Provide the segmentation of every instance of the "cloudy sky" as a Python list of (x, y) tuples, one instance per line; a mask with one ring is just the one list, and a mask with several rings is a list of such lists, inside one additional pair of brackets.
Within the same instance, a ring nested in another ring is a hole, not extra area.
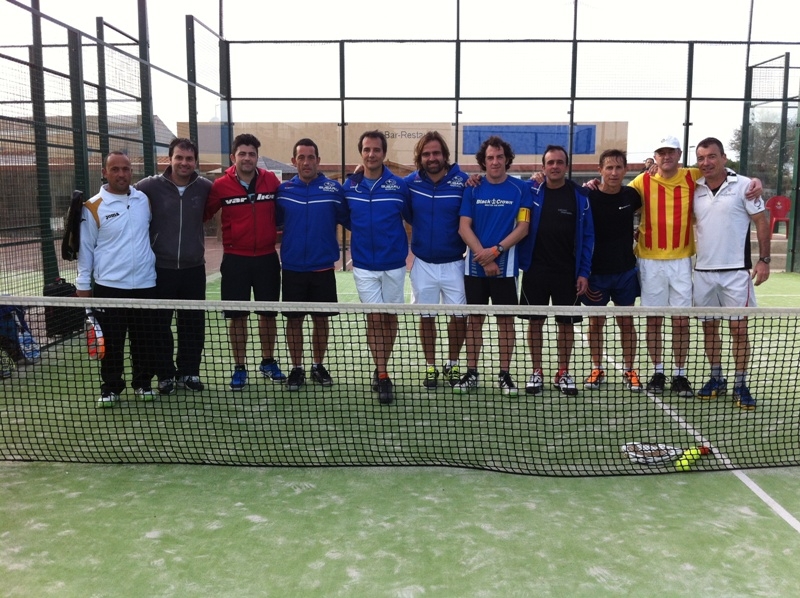
[[(461, 40), (554, 40), (549, 44), (523, 48), (518, 44), (463, 44), (461, 95), (560, 97), (569, 95), (570, 46), (575, 6), (571, 0), (507, 0), (491, 3), (475, 0), (406, 0), (396, 3), (355, 0), (306, 0), (302, 2), (223, 0), (223, 35), (230, 40), (453, 40), (459, 32)], [(579, 40), (638, 40), (643, 44), (581, 45), (577, 94), (600, 99), (577, 103), (574, 117), (579, 122), (629, 121), (629, 155), (633, 161), (651, 154), (651, 141), (666, 134), (682, 135), (685, 105), (679, 98), (686, 83), (687, 45), (646, 43), (658, 40), (720, 42), (696, 46), (694, 95), (705, 98), (742, 96), (747, 47), (724, 42), (747, 41), (751, 0), (675, 0), (665, 3), (624, 0), (579, 0), (576, 33)], [(353, 96), (422, 95), (445, 96), (453, 94), (454, 45), (438, 44), (351, 45), (347, 51), (347, 94)], [(310, 46), (235, 45), (233, 51), (234, 96), (334, 96), (339, 93), (338, 48), (335, 43)], [(219, 0), (184, 2), (149, 1), (150, 60), (167, 70), (185, 75), (185, 14), (189, 12), (213, 29), (219, 28)], [(460, 122), (567, 122), (569, 103), (562, 99), (530, 101), (462, 101)], [(94, 33), (96, 16), (125, 31), (137, 33), (137, 0), (74, 3), (61, 0), (40, 0), (42, 12), (86, 32)], [(348, 122), (453, 122), (454, 102), (361, 102), (348, 103)], [(252, 102), (236, 104), (234, 120), (337, 122), (340, 116), (338, 102)], [(800, 9), (783, 0), (753, 0), (752, 41), (798, 42), (797, 26)], [(742, 108), (739, 102), (694, 102), (690, 142), (712, 134), (727, 142), (741, 122)], [(154, 111), (170, 126), (187, 119), (184, 87), (161, 75), (154, 75)], [(27, 43), (29, 25), (7, 27), (19, 10), (3, 0), (0, 11), (5, 26), (4, 44)], [(751, 64), (794, 50), (793, 64), (800, 67), (800, 46), (752, 45), (749, 60)], [(209, 120), (220, 113), (212, 97), (201, 97), (198, 106), (200, 120)], [(673, 96), (671, 101), (630, 102), (601, 100), (611, 94), (629, 97)], [(792, 80), (792, 93), (797, 93), (797, 78)], [(214, 78), (216, 70), (200, 74)]]

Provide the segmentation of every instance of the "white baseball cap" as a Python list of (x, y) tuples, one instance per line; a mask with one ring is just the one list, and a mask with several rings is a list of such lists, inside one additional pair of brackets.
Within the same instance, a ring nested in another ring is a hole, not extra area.
[(662, 138), (661, 138), (654, 150), (655, 151), (665, 148), (670, 148), (680, 150), (681, 146), (680, 142), (677, 137), (671, 136), (667, 136)]

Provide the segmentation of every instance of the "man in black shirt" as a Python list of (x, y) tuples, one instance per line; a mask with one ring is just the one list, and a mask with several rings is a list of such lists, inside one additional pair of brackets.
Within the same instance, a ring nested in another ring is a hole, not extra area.
[[(532, 183), (533, 209), (530, 233), (520, 248), (520, 268), (524, 271), (520, 305), (547, 305), (552, 301), (553, 306), (572, 306), (578, 304), (578, 297), (587, 291), (594, 235), (592, 216), (584, 190), (566, 178), (568, 163), (567, 151), (562, 147), (551, 145), (546, 148), (543, 157), (545, 180), (544, 184)], [(552, 384), (566, 395), (576, 395), (578, 391), (574, 381), (568, 370), (574, 343), (574, 324), (581, 321), (580, 316), (556, 316), (558, 369)], [(532, 314), (529, 318), (528, 341), (533, 371), (526, 385), (526, 392), (535, 395), (542, 393), (544, 376), (542, 367), (543, 333), (544, 316)]]
[[(642, 207), (641, 198), (636, 190), (623, 184), (623, 179), (627, 171), (627, 160), (624, 152), (614, 149), (603, 151), (599, 159), (601, 179), (600, 186), (588, 194), (594, 223), (595, 243), (588, 291), (582, 296), (582, 304), (589, 306), (605, 306), (612, 300), (616, 306), (632, 306), (640, 294), (640, 290), (636, 260), (633, 250), (634, 238), (634, 216)], [(642, 388), (634, 363), (637, 338), (632, 316), (618, 316), (616, 320), (620, 330), (624, 371), (624, 382), (630, 390), (640, 392)], [(605, 381), (606, 375), (602, 364), (603, 358), (605, 316), (590, 316), (588, 337), (593, 365), (592, 371), (584, 384), (585, 388), (598, 389)]]

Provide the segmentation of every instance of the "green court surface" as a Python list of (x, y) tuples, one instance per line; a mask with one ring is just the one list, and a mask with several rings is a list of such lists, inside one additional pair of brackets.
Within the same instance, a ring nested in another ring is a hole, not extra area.
[[(443, 467), (365, 467), (311, 468), (186, 465), (102, 465), (38, 462), (1, 462), (0, 467), (0, 596), (397, 596), (794, 596), (800, 584), (796, 563), (800, 552), (800, 467), (664, 475), (570, 478), (539, 477)], [(757, 293), (760, 307), (795, 306), (800, 295), (800, 275), (776, 274)], [(210, 284), (209, 299), (217, 298), (218, 285)], [(342, 272), (340, 291), (350, 275)]]

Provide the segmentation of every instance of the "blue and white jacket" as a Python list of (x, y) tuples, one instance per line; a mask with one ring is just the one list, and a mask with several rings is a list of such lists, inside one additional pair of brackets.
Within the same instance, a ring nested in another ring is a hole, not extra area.
[[(575, 278), (580, 276), (588, 278), (591, 270), (592, 258), (594, 243), (594, 226), (588, 198), (588, 190), (567, 179), (566, 184), (572, 188), (575, 197), (577, 210), (574, 253), (575, 261)], [(526, 271), (530, 268), (541, 216), (544, 197), (545, 183), (538, 184), (532, 178), (529, 182), (533, 199), (533, 208), (529, 233), (520, 243), (520, 269)]]
[(347, 179), (343, 185), (346, 205), (348, 209), (351, 233), (351, 253), (354, 267), (376, 271), (392, 270), (405, 266), (408, 253), (408, 239), (403, 220), (411, 222), (409, 190), (404, 180), (393, 174), (385, 165), (380, 179), (370, 188), (365, 181), (363, 172), (358, 173)]
[(305, 183), (298, 175), (280, 185), (276, 198), (277, 212), (276, 216), (278, 224), (283, 223), (283, 232), (280, 255), (283, 269), (300, 272), (313, 272), (332, 268), (339, 257), (339, 245), (336, 235), (337, 224), (347, 225), (347, 212), (344, 202), (342, 187), (338, 182), (319, 174), (311, 183)]
[(458, 232), (460, 219), (459, 215), (464, 187), (468, 176), (460, 170), (459, 165), (453, 164), (443, 178), (435, 184), (425, 171), (416, 171), (405, 178), (411, 194), (411, 223), (412, 227), (411, 250), (416, 257), (426, 262), (437, 264), (454, 262), (463, 259), (466, 247)]

